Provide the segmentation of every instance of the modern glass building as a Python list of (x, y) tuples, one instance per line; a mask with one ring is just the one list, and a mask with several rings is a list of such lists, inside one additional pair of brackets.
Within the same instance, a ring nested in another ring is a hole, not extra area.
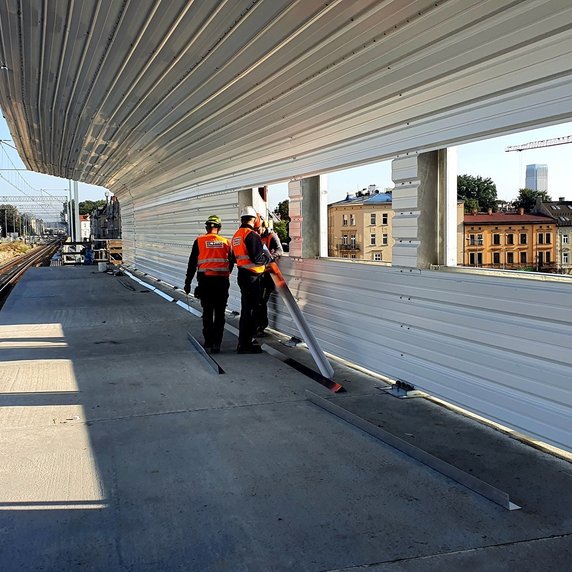
[(526, 166), (526, 178), (525, 187), (537, 191), (547, 191), (548, 167), (546, 164), (532, 164)]

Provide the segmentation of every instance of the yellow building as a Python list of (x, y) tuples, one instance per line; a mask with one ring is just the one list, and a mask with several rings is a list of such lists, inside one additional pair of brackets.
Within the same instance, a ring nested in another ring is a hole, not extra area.
[(328, 205), (328, 256), (384, 262), (391, 262), (393, 241), (391, 229), (392, 220), (394, 213), (392, 209), (392, 195), (388, 193), (381, 193), (370, 186), (369, 190), (360, 192), (353, 196), (348, 195), (344, 200)]
[(556, 224), (554, 220), (545, 216), (534, 214), (524, 214), (521, 208), (521, 212), (473, 213), (464, 215), (464, 265), (493, 268), (518, 269), (531, 269), (541, 271), (555, 271), (555, 252)]

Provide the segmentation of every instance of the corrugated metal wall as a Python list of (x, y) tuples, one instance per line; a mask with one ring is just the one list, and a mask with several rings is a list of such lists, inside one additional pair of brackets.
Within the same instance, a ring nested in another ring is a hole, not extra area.
[[(239, 191), (229, 191), (171, 201), (165, 200), (159, 207), (154, 203), (137, 207), (129, 200), (121, 203), (123, 213), (128, 212), (127, 224), (123, 219), (124, 262), (161, 279), (174, 286), (183, 287), (187, 265), (193, 242), (197, 236), (204, 233), (204, 223), (210, 214), (218, 214), (224, 222), (221, 234), (230, 238), (239, 226)], [(233, 289), (230, 299), (238, 303), (239, 295), (237, 290)]]

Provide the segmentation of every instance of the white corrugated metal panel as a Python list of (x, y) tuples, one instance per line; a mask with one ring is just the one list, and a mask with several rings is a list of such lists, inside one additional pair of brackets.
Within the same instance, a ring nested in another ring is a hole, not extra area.
[[(135, 234), (123, 225), (124, 244), (129, 245), (136, 241), (136, 249), (123, 257), (126, 263), (178, 287), (183, 287), (189, 257), (194, 239), (205, 232), (204, 222), (212, 214), (218, 214), (224, 223), (220, 233), (230, 239), (240, 224), (239, 213), (238, 191), (205, 195), (189, 199), (170, 202), (165, 201), (160, 205), (131, 208), (134, 223), (131, 227)], [(231, 306), (239, 307), (237, 291), (233, 290), (231, 294)]]
[(121, 212), (122, 245), (122, 257), (124, 263), (131, 263), (135, 258), (135, 238), (136, 234), (133, 202), (126, 197), (120, 204)]
[(408, 0), (337, 0), (310, 2), (303, 0), (249, 0), (190, 2), (183, 0), (109, 2), (105, 0), (26, 2), (4, 0), (0, 5), (0, 61), (8, 68), (0, 72), (0, 102), (24, 160), (34, 169), (109, 187), (122, 198), (129, 188), (134, 198), (148, 200), (186, 189), (214, 191), (264, 184), (420, 149), (441, 148), (463, 140), (572, 117), (572, 3), (559, 0)]
[[(508, 426), (568, 450), (572, 450), (572, 291), (572, 284), (400, 268), (377, 267), (371, 264), (347, 263), (330, 260), (301, 260), (284, 258), (281, 267), (295, 296), (323, 349), (376, 372), (407, 381), (419, 388)], [(298, 335), (283, 305), (273, 300), (274, 326), (293, 335)]]

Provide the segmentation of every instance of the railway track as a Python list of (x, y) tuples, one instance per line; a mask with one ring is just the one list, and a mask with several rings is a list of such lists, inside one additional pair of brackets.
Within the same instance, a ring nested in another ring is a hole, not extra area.
[(39, 266), (47, 260), (49, 260), (61, 245), (62, 240), (54, 240), (54, 241), (33, 249), (24, 255), (19, 256), (0, 266), (0, 309), (12, 288), (28, 268), (35, 266)]

